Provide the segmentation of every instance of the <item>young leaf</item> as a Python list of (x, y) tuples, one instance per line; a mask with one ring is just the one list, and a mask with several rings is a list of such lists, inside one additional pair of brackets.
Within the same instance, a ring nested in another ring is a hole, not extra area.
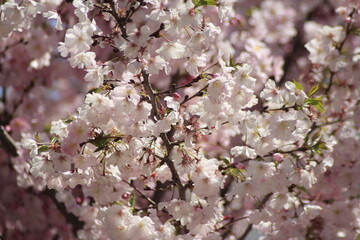
[(308, 99), (304, 102), (309, 105), (313, 105), (318, 111), (323, 112), (325, 111), (324, 106), (323, 108), (322, 97), (317, 97), (319, 98)]
[(41, 141), (38, 131), (35, 136), (36, 143), (37, 142), (41, 142)]
[(298, 82), (294, 80), (293, 82), (296, 88), (296, 89), (304, 91), (304, 88), (301, 83)]
[(316, 93), (319, 88), (319, 84), (318, 84), (314, 86), (309, 90), (308, 95), (310, 97), (314, 94)]
[(118, 205), (123, 206), (124, 204), (117, 200), (112, 202), (111, 201), (110, 205)]
[(51, 143), (54, 144), (59, 138), (55, 136), (51, 138)]
[(48, 151), (50, 148), (47, 146), (44, 145), (38, 148), (38, 153), (40, 153)]
[(217, 1), (215, 0), (200, 0), (200, 4), (202, 5), (215, 6), (217, 5)]
[(308, 193), (307, 189), (305, 187), (301, 186), (296, 186), (297, 189), (303, 192)]
[(221, 159), (228, 167), (231, 163), (230, 162), (230, 160), (226, 159), (228, 158), (220, 157), (220, 161)]
[(192, 2), (197, 8), (199, 5), (199, 0), (192, 0)]
[(313, 106), (320, 112), (324, 112), (325, 110), (323, 106), (322, 102), (319, 102), (314, 105)]
[(131, 195), (130, 200), (129, 198), (129, 203), (130, 207), (134, 207), (135, 205), (135, 195)]
[(72, 117), (68, 117), (70, 118), (64, 120), (64, 123), (68, 124), (72, 122), (73, 120), (74, 122), (74, 117), (70, 116)]
[(193, 4), (197, 7), (202, 6), (217, 6), (217, 1), (215, 0), (192, 0)]
[(237, 180), (240, 179), (241, 181), (245, 181), (246, 180), (243, 174), (242, 175), (242, 171), (243, 171), (245, 170), (241, 170), (237, 168), (229, 168), (225, 170), (225, 174), (227, 175), (231, 175), (233, 177)]
[(313, 135), (311, 139), (313, 140), (311, 141), (314, 141), (320, 137), (320, 131), (317, 132)]

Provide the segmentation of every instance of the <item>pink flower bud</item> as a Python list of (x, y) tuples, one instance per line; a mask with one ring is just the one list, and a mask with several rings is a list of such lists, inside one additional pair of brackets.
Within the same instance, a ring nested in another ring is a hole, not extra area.
[(239, 23), (238, 19), (234, 18), (232, 18), (231, 17), (230, 22), (233, 26), (235, 26)]
[(181, 98), (181, 96), (177, 93), (173, 93), (172, 96), (175, 100), (177, 100)]
[(276, 154), (272, 154), (274, 155), (272, 156), (274, 161), (279, 162), (283, 161), (284, 157), (281, 153), (274, 153)]
[(122, 195), (122, 199), (126, 200), (130, 198), (130, 194), (126, 193), (125, 193), (123, 194)]

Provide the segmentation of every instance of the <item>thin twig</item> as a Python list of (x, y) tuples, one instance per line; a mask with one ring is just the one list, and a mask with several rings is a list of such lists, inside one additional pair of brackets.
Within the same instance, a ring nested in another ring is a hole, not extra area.
[(206, 90), (209, 85), (208, 83), (206, 86), (205, 86), (192, 96), (190, 97), (185, 97), (185, 98), (181, 104), (182, 105), (194, 98), (198, 96), (202, 96), (203, 95), (203, 91)]
[(155, 206), (157, 206), (157, 203), (153, 201), (153, 200), (149, 198), (145, 195), (138, 189), (134, 186), (133, 182), (128, 182), (125, 180), (121, 180), (126, 183), (133, 188), (135, 188), (133, 189), (137, 192), (145, 199), (150, 203)]

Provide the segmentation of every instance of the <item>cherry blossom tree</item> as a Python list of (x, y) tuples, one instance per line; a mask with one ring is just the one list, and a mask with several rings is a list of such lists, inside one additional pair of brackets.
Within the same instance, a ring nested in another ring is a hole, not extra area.
[(121, 0), (0, 0), (0, 183), (0, 239), (149, 239), (180, 240), (193, 239), (220, 240), (247, 239), (253, 230), (258, 231), (262, 239), (358, 239), (360, 234), (360, 163), (356, 158), (360, 153), (360, 64), (360, 2), (353, 0)]

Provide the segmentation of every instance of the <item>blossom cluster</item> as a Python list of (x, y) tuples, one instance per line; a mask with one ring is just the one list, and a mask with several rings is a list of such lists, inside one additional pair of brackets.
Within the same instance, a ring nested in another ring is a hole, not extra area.
[(359, 117), (360, 85), (358, 78), (360, 6), (356, 1), (271, 0), (243, 1), (221, 0), (120, 0), (26, 1), (10, 0), (0, 4), (0, 86), (2, 91), (0, 107), (1, 141), (0, 179), (4, 186), (0, 196), (0, 233), (2, 238), (19, 239), (37, 239), (41, 236), (47, 239), (211, 239), (244, 239), (255, 229), (263, 239), (335, 239), (355, 239), (360, 235), (359, 180), (356, 175), (360, 168), (357, 158), (360, 133)]

